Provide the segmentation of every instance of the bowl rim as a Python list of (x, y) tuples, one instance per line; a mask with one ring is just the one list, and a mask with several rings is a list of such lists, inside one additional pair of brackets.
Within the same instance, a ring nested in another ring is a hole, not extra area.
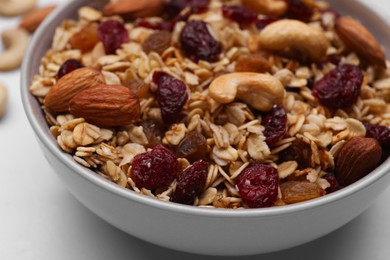
[[(128, 200), (137, 203), (167, 211), (172, 211), (183, 214), (195, 216), (226, 218), (244, 218), (272, 217), (281, 215), (292, 214), (321, 207), (340, 200), (345, 199), (369, 187), (375, 183), (381, 180), (390, 169), (390, 157), (386, 159), (383, 163), (368, 175), (356, 182), (335, 192), (322, 197), (299, 203), (277, 207), (253, 209), (225, 209), (198, 207), (189, 205), (185, 205), (159, 200), (122, 187), (100, 176), (93, 171), (79, 164), (68, 154), (62, 151), (53, 140), (48, 125), (43, 126), (38, 119), (43, 118), (42, 113), (35, 113), (33, 107), (37, 105), (37, 100), (31, 93), (29, 89), (30, 84), (28, 76), (30, 68), (34, 65), (31, 58), (34, 53), (36, 45), (40, 43), (40, 39), (46, 32), (45, 28), (55, 20), (65, 10), (72, 9), (84, 5), (82, 1), (71, 1), (62, 4), (51, 13), (34, 34), (25, 55), (21, 70), (21, 78), (20, 83), (22, 104), (28, 120), (40, 143), (46, 147), (60, 162), (71, 169), (73, 173), (78, 175), (102, 189)], [(390, 20), (388, 21), (385, 16), (384, 10), (374, 3), (370, 3), (370, 6), (362, 0), (355, 0), (354, 3), (360, 5), (367, 10), (375, 13), (384, 24), (390, 27)]]

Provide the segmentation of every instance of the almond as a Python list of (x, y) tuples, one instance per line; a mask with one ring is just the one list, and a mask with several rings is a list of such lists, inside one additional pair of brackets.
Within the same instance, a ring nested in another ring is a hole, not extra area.
[[(161, 0), (147, 0), (139, 1), (121, 0), (108, 3), (104, 8), (103, 13), (107, 16), (118, 15), (135, 14), (137, 17), (152, 16), (151, 14), (158, 10), (162, 7), (163, 1)], [(141, 15), (137, 15), (137, 13), (140, 14)]]
[(338, 35), (345, 44), (349, 48), (365, 59), (369, 62), (373, 64), (381, 67), (386, 68), (386, 63), (385, 54), (383, 49), (378, 42), (374, 36), (361, 23), (354, 19), (349, 17), (342, 17), (337, 19), (335, 28)]
[(44, 100), (44, 104), (47, 109), (53, 112), (67, 112), (69, 108), (69, 101), (79, 92), (88, 88), (104, 84), (104, 78), (101, 72), (89, 67), (85, 67), (83, 68), (77, 69), (67, 74), (58, 80), (58, 82), (54, 85), (46, 96)]
[(33, 10), (26, 14), (20, 23), (19, 26), (25, 29), (31, 33), (33, 33), (43, 21), (56, 7), (56, 5), (52, 5), (38, 9)]
[(338, 181), (342, 186), (346, 186), (351, 184), (362, 178), (368, 174), (378, 166), (380, 162), (382, 154), (382, 150), (376, 139), (372, 138), (362, 137), (354, 137), (345, 143), (343, 147), (340, 151), (338, 156), (336, 160), (335, 171), (335, 176)]
[(73, 97), (69, 104), (69, 111), (76, 117), (82, 117), (88, 122), (97, 126), (110, 127), (123, 126), (131, 123), (140, 117), (140, 103), (138, 97), (125, 86), (113, 85), (101, 85), (95, 87), (83, 90)]

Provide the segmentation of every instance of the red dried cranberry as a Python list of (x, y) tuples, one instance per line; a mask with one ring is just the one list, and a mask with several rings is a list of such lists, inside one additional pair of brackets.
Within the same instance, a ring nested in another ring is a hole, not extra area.
[(224, 17), (232, 20), (238, 23), (242, 26), (247, 26), (255, 22), (257, 18), (257, 13), (250, 9), (244, 6), (234, 5), (229, 6), (227, 5), (223, 5), (222, 9), (222, 13)]
[(192, 20), (185, 25), (180, 35), (180, 40), (181, 48), (187, 57), (195, 61), (202, 60), (212, 62), (218, 60), (218, 57), (222, 50), (222, 46), (211, 34), (208, 27), (208, 24), (205, 22), (197, 20)]
[(128, 42), (129, 40), (128, 32), (124, 25), (118, 21), (114, 20), (109, 20), (100, 24), (99, 28), (98, 29), (98, 35), (104, 46), (106, 54), (115, 54), (116, 50), (124, 43)]
[(390, 148), (390, 128), (386, 126), (380, 125), (375, 125), (367, 123), (364, 123), (364, 125), (366, 129), (366, 137), (369, 137), (374, 138), (378, 141), (381, 146), (386, 148)]
[(277, 17), (267, 17), (265, 18), (258, 18), (255, 23), (257, 28), (260, 30), (262, 30), (267, 26), (272, 23), (277, 21), (281, 19)]
[(328, 194), (332, 193), (341, 189), (342, 187), (338, 182), (335, 176), (331, 173), (327, 173), (327, 176), (326, 174), (325, 179), (329, 182), (330, 186), (331, 187), (326, 188), (325, 191)]
[(295, 19), (300, 20), (305, 22), (309, 22), (314, 13), (314, 9), (310, 7), (304, 3), (300, 0), (287, 0), (288, 6), (288, 10), (286, 16), (291, 19)]
[(84, 67), (84, 65), (78, 61), (74, 59), (69, 59), (63, 63), (57, 73), (57, 80), (58, 80), (67, 74), (77, 69)]
[(273, 206), (277, 199), (278, 191), (278, 184), (279, 182), (277, 169), (269, 165), (258, 163), (252, 163), (242, 171), (242, 172), (237, 178), (237, 184), (239, 191), (239, 193), (244, 203), (250, 208), (257, 208), (268, 207)]
[(200, 160), (205, 159), (207, 155), (207, 141), (205, 137), (200, 133), (196, 131), (191, 131), (191, 132), (187, 134), (179, 144), (177, 148), (177, 156), (180, 157), (185, 158), (191, 162), (194, 162)]
[(157, 98), (161, 111), (162, 116), (164, 123), (168, 124), (172, 124), (178, 122), (180, 118), (180, 114), (182, 110), (188, 99), (187, 87), (183, 81), (179, 80), (168, 74), (164, 72), (160, 71), (156, 71), (153, 75), (153, 80), (156, 85), (157, 83)]
[(195, 199), (200, 193), (204, 187), (207, 177), (208, 163), (204, 161), (197, 161), (189, 167), (182, 172), (178, 174), (177, 179), (177, 184), (175, 189), (173, 192), (171, 200), (178, 203), (190, 205), (193, 204)]
[(357, 100), (360, 95), (361, 87), (363, 80), (363, 75), (360, 68), (356, 66), (349, 64), (344, 64), (339, 66), (331, 71), (326, 75), (320, 81), (316, 82), (313, 88), (313, 95), (319, 99), (320, 103), (327, 107), (332, 108), (345, 108), (350, 106), (354, 104)]
[(287, 115), (286, 111), (283, 106), (284, 105), (275, 105), (270, 112), (264, 116), (263, 121), (262, 119), (262, 124), (265, 128), (264, 133), (265, 138), (266, 136), (266, 140), (265, 140), (268, 145), (272, 145), (274, 144), (283, 138), (287, 131)]
[(140, 154), (135, 156), (133, 161), (130, 175), (132, 179), (135, 183), (138, 188), (144, 188), (152, 190), (169, 186), (176, 177), (178, 173), (178, 163), (176, 158), (173, 152), (161, 145), (157, 145), (152, 151)]

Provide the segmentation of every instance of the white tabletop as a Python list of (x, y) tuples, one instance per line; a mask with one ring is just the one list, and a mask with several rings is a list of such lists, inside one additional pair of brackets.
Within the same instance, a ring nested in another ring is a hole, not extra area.
[[(66, 189), (59, 180), (41, 151), (25, 116), (20, 98), (19, 83), (20, 72), (18, 70), (8, 73), (0, 73), (0, 81), (6, 83), (9, 93), (9, 103), (6, 115), (0, 122), (0, 259), (5, 260), (32, 259), (43, 260), (82, 259), (115, 259), (219, 259), (223, 258), (192, 255), (161, 248), (139, 240), (126, 234), (104, 222), (79, 203)], [(323, 238), (302, 246), (280, 252), (261, 256), (263, 260), (289, 259), (344, 260), (390, 259), (390, 188), (373, 203), (371, 207), (356, 219), (337, 231)], [(15, 26), (19, 19), (0, 19), (0, 31)], [(386, 0), (376, 0), (375, 4), (383, 6), (390, 15), (390, 2)], [(40, 5), (51, 3), (65, 2), (65, 0), (39, 0)], [(260, 256), (249, 256), (238, 259), (260, 259)]]

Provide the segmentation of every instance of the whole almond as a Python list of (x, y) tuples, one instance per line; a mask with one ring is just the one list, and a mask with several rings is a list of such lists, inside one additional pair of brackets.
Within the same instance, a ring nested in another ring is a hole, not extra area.
[(44, 104), (47, 109), (53, 112), (67, 112), (69, 108), (69, 101), (78, 93), (83, 90), (100, 85), (105, 83), (104, 78), (101, 72), (89, 67), (84, 67), (73, 71), (60, 78), (56, 84), (54, 85), (46, 96), (44, 100)]
[(84, 90), (73, 97), (69, 104), (69, 111), (76, 117), (82, 117), (88, 122), (97, 126), (112, 127), (121, 126), (129, 124), (140, 117), (140, 103), (138, 97), (125, 86), (109, 85), (102, 85)]
[(25, 29), (31, 33), (35, 31), (37, 28), (43, 21), (56, 7), (56, 5), (52, 5), (38, 9), (33, 10), (27, 13), (23, 18), (19, 25), (21, 27)]
[(163, 1), (161, 0), (147, 0), (139, 1), (123, 0), (119, 0), (117, 1), (111, 2), (107, 4), (104, 8), (103, 12), (105, 16), (120, 15), (130, 14), (132, 13), (134, 14), (141, 13), (141, 14), (136, 17), (146, 16), (142, 14), (145, 11), (147, 15), (151, 12), (154, 14), (155, 10), (159, 10), (163, 3)]
[(378, 166), (380, 162), (382, 154), (382, 150), (376, 139), (372, 138), (360, 137), (354, 137), (345, 143), (343, 147), (340, 151), (338, 156), (336, 160), (335, 171), (335, 176), (338, 181), (342, 186), (346, 186), (351, 184), (362, 178), (368, 174)]
[(368, 61), (373, 64), (381, 67), (386, 68), (386, 63), (385, 54), (383, 49), (378, 42), (374, 36), (361, 23), (354, 19), (349, 17), (340, 17), (336, 22), (335, 28), (337, 33), (340, 38), (346, 45), (349, 48)]

